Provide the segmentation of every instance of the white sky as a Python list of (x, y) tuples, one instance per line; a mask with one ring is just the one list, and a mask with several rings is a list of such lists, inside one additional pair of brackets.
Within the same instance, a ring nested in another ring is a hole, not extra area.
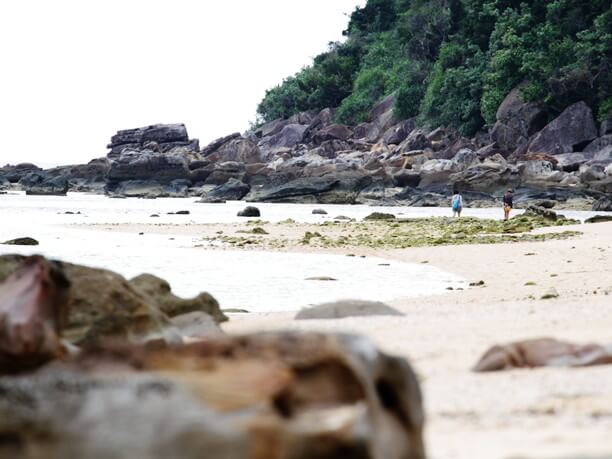
[(0, 3), (0, 165), (28, 161), (44, 166), (85, 162), (107, 154), (106, 145), (116, 130), (158, 123), (184, 122), (191, 137), (199, 138), (201, 145), (232, 132), (246, 130), (265, 91), (310, 62), (311, 58), (325, 50), (329, 41), (340, 40), (348, 21), (347, 14), (366, 0), (162, 0), (6, 0)]

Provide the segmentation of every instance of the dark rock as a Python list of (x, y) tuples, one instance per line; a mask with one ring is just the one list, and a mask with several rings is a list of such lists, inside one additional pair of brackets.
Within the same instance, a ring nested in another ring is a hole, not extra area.
[(43, 172), (33, 172), (28, 174), (20, 179), (19, 183), (25, 190), (27, 195), (48, 195), (65, 196), (69, 188), (69, 184), (66, 178), (61, 176), (53, 177), (49, 176), (46, 172), (42, 171)]
[(129, 280), (129, 284), (145, 295), (153, 305), (169, 317), (173, 317), (193, 312), (203, 312), (207, 314), (219, 323), (227, 320), (227, 317), (221, 312), (218, 302), (209, 294), (204, 292), (191, 299), (185, 299), (178, 297), (172, 293), (170, 285), (167, 281), (151, 274), (142, 274)]
[(211, 161), (216, 162), (224, 162), (233, 161), (248, 164), (261, 162), (261, 154), (257, 144), (248, 139), (239, 137), (232, 139), (218, 147), (214, 152), (209, 154), (206, 158)]
[(606, 196), (604, 196), (600, 198), (593, 204), (592, 208), (592, 211), (612, 211), (612, 197)]
[(21, 237), (15, 239), (9, 240), (2, 243), (2, 244), (7, 245), (19, 245), (32, 246), (39, 245), (39, 243), (36, 239), (29, 237)]
[(417, 172), (406, 170), (402, 170), (392, 176), (394, 185), (400, 187), (407, 187), (405, 186), (413, 187), (417, 187), (420, 181), (420, 174)]
[(0, 175), (4, 176), (10, 183), (15, 183), (19, 182), (22, 178), (29, 174), (33, 172), (39, 172), (43, 170), (39, 167), (30, 163), (20, 163), (16, 165), (5, 165), (4, 167), (0, 167)]
[(467, 191), (489, 192), (490, 193), (504, 191), (509, 187), (515, 188), (521, 180), (518, 169), (504, 163), (484, 162), (457, 173), (450, 174), (448, 179), (449, 187), (461, 190), (462, 192)]
[(541, 338), (515, 342), (501, 346), (493, 346), (483, 355), (473, 370), (477, 372), (507, 370), (517, 368), (528, 368), (548, 366), (562, 366), (577, 367), (606, 364), (612, 363), (612, 352), (606, 347), (594, 344), (579, 345), (550, 338)]
[(612, 133), (604, 136), (597, 138), (588, 144), (584, 149), (584, 153), (591, 153), (595, 154), (603, 150), (612, 145)]
[(524, 211), (523, 216), (538, 216), (542, 217), (547, 220), (555, 221), (560, 218), (564, 218), (563, 216), (557, 215), (557, 213), (549, 209), (533, 205), (529, 205)]
[(247, 206), (242, 210), (238, 212), (237, 216), (244, 217), (259, 217), (261, 216), (260, 212), (258, 208), (253, 206)]
[(108, 458), (112, 457), (193, 459), (202, 456), (226, 459), (250, 457), (328, 459), (332, 458), (425, 459), (423, 438), (424, 416), (421, 394), (417, 377), (405, 360), (381, 353), (368, 339), (346, 335), (277, 333), (234, 337), (219, 337), (186, 346), (161, 349), (119, 345), (88, 350), (34, 376), (2, 378), (0, 382), (0, 413), (4, 441), (1, 449), (14, 438), (24, 451), (43, 451), (48, 458)]
[(330, 190), (340, 182), (337, 178), (327, 177), (309, 177), (305, 178), (300, 178), (275, 186), (265, 187), (252, 193), (247, 196), (247, 200), (258, 202), (269, 201), (279, 201), (300, 196), (311, 195), (317, 195)]
[(208, 185), (220, 185), (224, 184), (233, 178), (237, 180), (242, 180), (244, 177), (246, 172), (246, 168), (244, 164), (239, 162), (229, 161), (214, 164), (212, 171), (206, 179), (204, 183)]
[(393, 144), (398, 145), (406, 139), (410, 133), (414, 130), (416, 126), (414, 120), (408, 119), (397, 124), (386, 130), (382, 135), (382, 139), (385, 143), (389, 145)]
[(586, 219), (584, 223), (595, 223), (608, 222), (612, 222), (612, 215), (596, 215), (594, 216)]
[(312, 212), (312, 214), (319, 215), (325, 215), (329, 214), (323, 209), (313, 209)]
[(584, 102), (577, 102), (567, 108), (555, 119), (543, 128), (534, 138), (529, 145), (528, 151), (534, 153), (558, 154), (579, 151), (585, 144), (593, 139), (597, 136), (597, 131), (591, 110)]
[(364, 220), (368, 221), (385, 220), (395, 220), (395, 215), (389, 213), (377, 212), (373, 212), (364, 218)]
[(237, 179), (230, 178), (227, 182), (214, 188), (208, 192), (204, 193), (198, 202), (203, 203), (215, 203), (224, 202), (228, 200), (242, 200), (247, 195), (251, 188), (250, 186)]
[(174, 213), (176, 215), (189, 215), (190, 213), (190, 211), (186, 210), (180, 210)]
[(67, 320), (68, 312), (68, 291), (70, 284), (60, 267), (56, 264), (47, 262), (43, 257), (35, 256), (25, 259), (0, 285), (0, 375), (27, 371), (66, 354), (66, 349), (60, 340), (61, 330)]
[(119, 182), (109, 182), (106, 186), (105, 191), (109, 196), (114, 197), (118, 196), (123, 197), (155, 198), (159, 197), (183, 197), (187, 196), (188, 187), (191, 182), (181, 180), (173, 181), (169, 184), (163, 185), (156, 181), (152, 180), (131, 180)]
[(201, 156), (205, 157), (215, 152), (218, 148), (227, 143), (233, 140), (241, 137), (240, 133), (237, 132), (217, 139), (213, 141), (201, 150)]
[(259, 147), (265, 150), (271, 150), (281, 148), (293, 148), (304, 140), (304, 135), (308, 127), (309, 126), (298, 124), (288, 124), (283, 127), (281, 131), (269, 137), (265, 137), (259, 142)]
[(190, 141), (184, 124), (157, 124), (139, 128), (118, 131), (111, 139), (111, 143), (106, 147), (112, 150), (108, 157), (113, 158), (120, 155), (124, 149), (144, 149), (146, 144), (153, 152), (154, 150), (165, 152), (177, 147), (186, 147), (194, 151), (198, 150), (197, 140)]
[(182, 153), (156, 153), (150, 150), (134, 150), (126, 149), (112, 162), (107, 176), (108, 182), (115, 182), (141, 180), (152, 180), (164, 184), (176, 179), (190, 179), (190, 172), (188, 167), (189, 157)]
[(522, 88), (518, 87), (512, 90), (506, 97), (498, 109), (496, 116), (497, 121), (492, 129), (491, 136), (492, 139), (503, 152), (511, 152), (518, 148), (522, 145), (526, 145), (530, 137), (544, 127), (547, 119), (546, 113), (541, 106), (535, 103), (528, 102), (524, 102), (521, 94)]
[(321, 304), (300, 310), (294, 318), (298, 320), (307, 319), (335, 319), (349, 317), (372, 316), (384, 316), (382, 315), (402, 316), (403, 314), (387, 305), (381, 302), (354, 300), (344, 300), (334, 302)]
[(348, 126), (339, 124), (332, 124), (315, 132), (313, 136), (313, 140), (316, 144), (320, 144), (325, 141), (336, 140), (345, 140), (352, 136), (353, 132)]

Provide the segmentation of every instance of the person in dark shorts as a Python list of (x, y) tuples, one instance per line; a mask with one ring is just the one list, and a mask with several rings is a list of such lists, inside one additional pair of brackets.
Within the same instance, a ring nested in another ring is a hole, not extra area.
[(506, 192), (503, 197), (504, 219), (506, 221), (508, 220), (511, 209), (512, 211), (513, 205), (513, 191), (510, 187)]

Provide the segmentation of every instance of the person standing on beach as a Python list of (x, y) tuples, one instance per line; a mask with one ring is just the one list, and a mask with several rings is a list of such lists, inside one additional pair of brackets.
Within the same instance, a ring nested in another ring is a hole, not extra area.
[(453, 217), (460, 217), (463, 205), (462, 197), (460, 193), (456, 190), (452, 198), (451, 203), (453, 213)]
[(513, 191), (510, 187), (506, 192), (503, 197), (504, 217), (504, 221), (507, 221), (509, 217), (510, 211), (512, 210), (513, 206)]

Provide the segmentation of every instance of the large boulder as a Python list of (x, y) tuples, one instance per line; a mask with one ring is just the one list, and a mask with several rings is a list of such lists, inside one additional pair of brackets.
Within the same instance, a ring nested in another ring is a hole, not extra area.
[(212, 153), (205, 158), (213, 162), (226, 162), (230, 161), (241, 162), (246, 164), (253, 163), (257, 163), (261, 162), (261, 156), (260, 151), (256, 143), (246, 138), (239, 137), (237, 138), (233, 138), (221, 145)]
[(285, 124), (280, 132), (270, 136), (262, 138), (258, 145), (262, 150), (269, 151), (281, 148), (292, 148), (303, 142), (305, 133), (309, 126), (298, 124)]
[(204, 157), (209, 155), (215, 152), (218, 148), (232, 140), (236, 139), (241, 137), (240, 133), (236, 132), (226, 136), (218, 138), (214, 140), (201, 150), (200, 154)]
[(269, 202), (289, 202), (299, 197), (308, 196), (314, 196), (331, 190), (334, 186), (338, 184), (339, 180), (333, 177), (306, 177), (304, 178), (298, 178), (282, 184), (269, 186), (256, 190), (252, 190), (250, 194), (245, 198), (249, 201), (260, 202), (268, 201)]
[(28, 459), (31, 451), (38, 452), (37, 457), (62, 458), (160, 458), (191, 459), (205, 457), (224, 459), (268, 458), (297, 459), (365, 458), (374, 459), (424, 459), (424, 415), (421, 392), (416, 375), (405, 360), (384, 354), (365, 338), (347, 335), (278, 333), (214, 338), (187, 346), (161, 349), (119, 345), (88, 350), (35, 374), (0, 379), (0, 430), (5, 440), (0, 445), (0, 455), (17, 459)]
[(413, 119), (408, 119), (397, 124), (387, 129), (382, 135), (382, 139), (385, 143), (389, 145), (393, 144), (398, 145), (405, 140), (410, 133), (415, 129), (415, 123)]
[(578, 151), (585, 147), (587, 143), (597, 137), (597, 129), (593, 117), (591, 109), (583, 102), (577, 102), (564, 110), (561, 114), (542, 129), (533, 139), (530, 143), (527, 151), (533, 153), (557, 154)]
[(111, 139), (110, 143), (107, 147), (111, 150), (108, 157), (113, 159), (120, 155), (125, 148), (136, 150), (147, 148), (160, 152), (166, 152), (171, 150), (176, 147), (186, 147), (191, 150), (195, 151), (199, 151), (199, 145), (197, 139), (190, 140), (188, 136), (186, 128), (184, 124), (157, 124), (143, 127), (118, 131)]
[(217, 186), (211, 190), (204, 193), (198, 202), (203, 203), (219, 203), (231, 200), (240, 200), (246, 196), (250, 190), (250, 186), (239, 180), (231, 177), (226, 183)]
[(69, 183), (65, 176), (51, 176), (42, 170), (41, 172), (32, 172), (21, 178), (19, 183), (23, 189), (25, 189), (27, 195), (48, 195), (65, 196), (69, 188)]
[(204, 183), (208, 185), (220, 185), (224, 184), (229, 180), (233, 178), (238, 180), (242, 180), (246, 173), (246, 167), (244, 163), (233, 161), (229, 161), (225, 162), (219, 162), (210, 166), (211, 170)]
[(499, 107), (496, 114), (496, 122), (491, 132), (491, 138), (502, 151), (509, 153), (527, 143), (530, 137), (544, 127), (547, 117), (546, 113), (542, 107), (538, 104), (524, 101), (522, 95), (522, 87), (516, 87), (506, 97)]
[(486, 161), (482, 163), (468, 168), (460, 172), (451, 174), (449, 177), (450, 188), (458, 189), (462, 192), (469, 191), (492, 193), (503, 191), (509, 187), (516, 187), (520, 182), (520, 175), (517, 168), (508, 164)]
[(181, 153), (160, 153), (146, 149), (142, 150), (128, 149), (124, 149), (111, 163), (107, 176), (108, 182), (120, 182), (126, 180), (154, 180), (160, 183), (168, 183), (173, 180), (178, 179), (188, 179), (190, 174), (188, 166), (189, 162), (189, 158), (185, 155)]
[(163, 184), (155, 180), (129, 180), (118, 182), (107, 182), (105, 189), (105, 193), (110, 196), (115, 197), (130, 197), (147, 198), (170, 197), (184, 197), (188, 196), (191, 183), (188, 179), (176, 179), (169, 183)]
[(353, 132), (348, 126), (340, 124), (332, 124), (315, 132), (312, 137), (313, 142), (318, 145), (325, 141), (334, 140), (345, 140), (352, 136)]

